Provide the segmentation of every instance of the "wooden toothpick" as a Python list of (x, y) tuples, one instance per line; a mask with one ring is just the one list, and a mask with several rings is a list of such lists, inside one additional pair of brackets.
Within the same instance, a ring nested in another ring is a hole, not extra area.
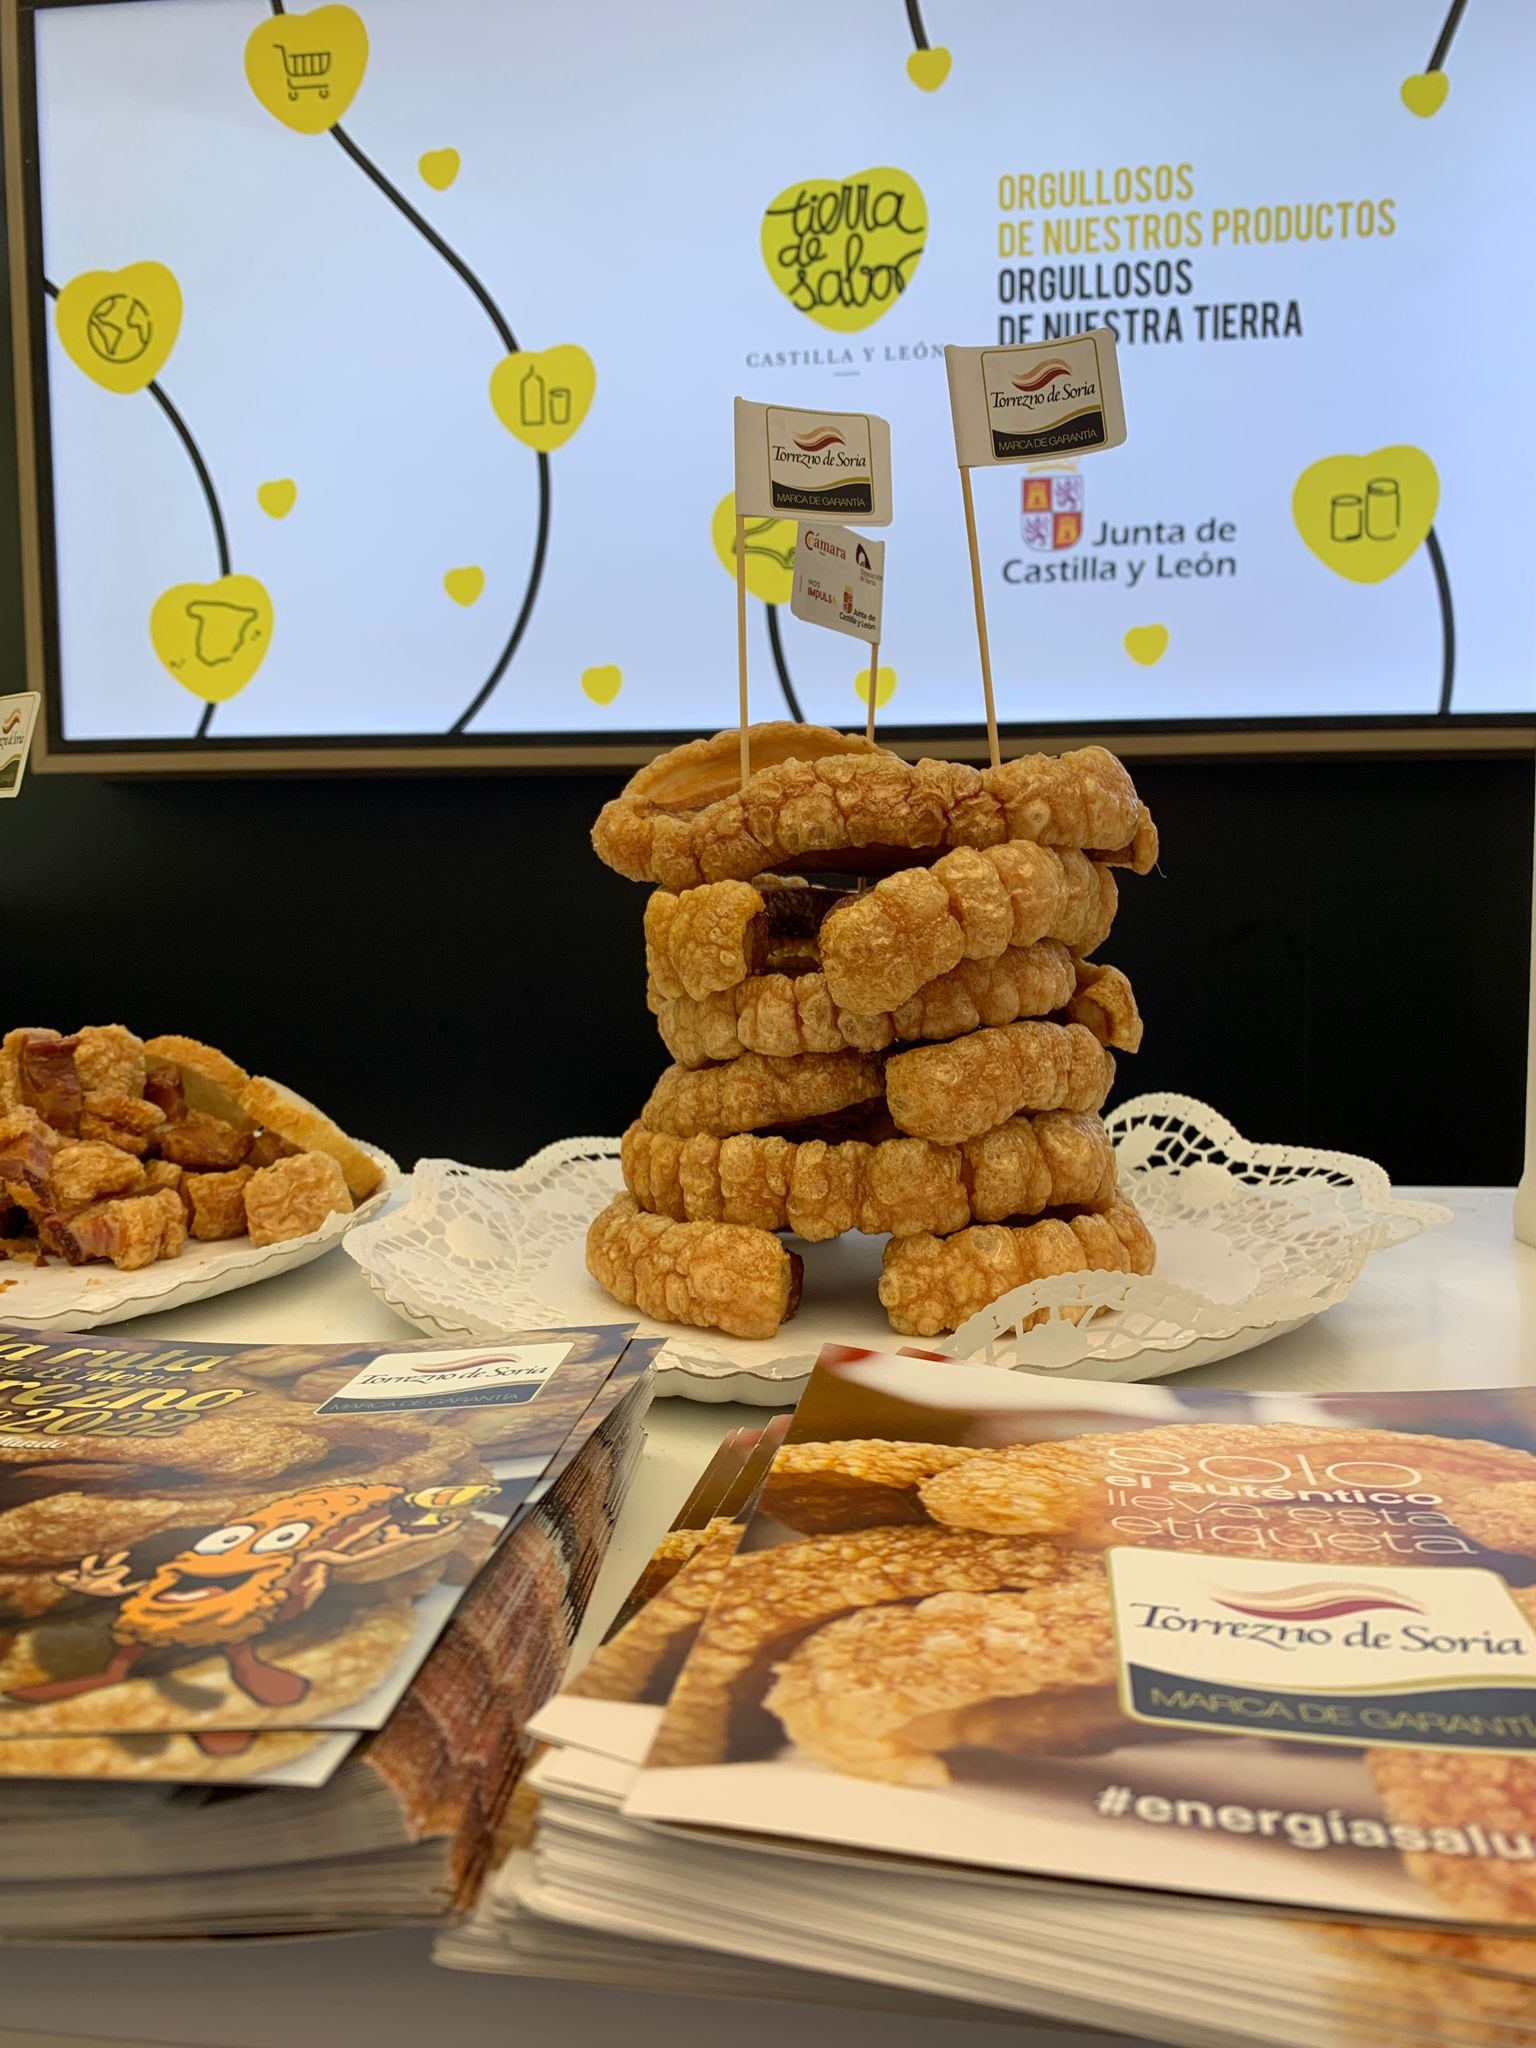
[(747, 653), (747, 593), (745, 573), (745, 554), (746, 518), (738, 512), (736, 519), (736, 550), (737, 621), (740, 748), (740, 777), (743, 788), (751, 777)]
[(994, 768), (1001, 764), (990, 654), (970, 470), (962, 465), (960, 471), (983, 685), (990, 760)]
[(872, 744), (875, 737), (876, 710), (879, 662), (879, 641), (872, 644), (869, 673), (869, 687), (867, 707), (866, 737)]

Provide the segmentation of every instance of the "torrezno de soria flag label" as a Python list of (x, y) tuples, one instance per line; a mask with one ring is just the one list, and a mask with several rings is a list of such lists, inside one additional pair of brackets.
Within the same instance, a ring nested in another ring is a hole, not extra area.
[(993, 348), (945, 347), (958, 465), (969, 468), (1090, 452), (1119, 445), (1127, 438), (1114, 333), (1108, 328), (1094, 328), (1076, 337), (1039, 344)]
[(1491, 1570), (1401, 1566), (1383, 1570), (1349, 1564), (1307, 1564), (1126, 1547), (1109, 1550), (1121, 1707), (1134, 1720), (1310, 1742), (1527, 1753), (1536, 1747), (1536, 1636), (1503, 1578)]
[(735, 399), (735, 508), (738, 516), (845, 519), (876, 526), (891, 523), (892, 505), (889, 425), (874, 414), (819, 412), (764, 405)]

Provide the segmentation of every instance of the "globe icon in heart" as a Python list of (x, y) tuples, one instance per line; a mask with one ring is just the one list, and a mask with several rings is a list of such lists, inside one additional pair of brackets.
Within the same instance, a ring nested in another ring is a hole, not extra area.
[(114, 291), (93, 305), (87, 320), (87, 335), (91, 346), (104, 360), (118, 364), (128, 364), (143, 356), (153, 339), (153, 321), (143, 301), (127, 293)]

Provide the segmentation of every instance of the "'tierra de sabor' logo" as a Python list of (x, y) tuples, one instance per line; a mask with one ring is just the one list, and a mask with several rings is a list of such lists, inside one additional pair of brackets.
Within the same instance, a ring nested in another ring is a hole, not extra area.
[(1198, 1553), (1117, 1547), (1109, 1552), (1121, 1709), (1133, 1719), (1289, 1740), (1522, 1753), (1536, 1744), (1536, 1627), (1499, 1574), (1479, 1567), (1410, 1565), (1367, 1580), (1346, 1566), (1322, 1566), (1303, 1581), (1286, 1562), (1225, 1557), (1218, 1561)]

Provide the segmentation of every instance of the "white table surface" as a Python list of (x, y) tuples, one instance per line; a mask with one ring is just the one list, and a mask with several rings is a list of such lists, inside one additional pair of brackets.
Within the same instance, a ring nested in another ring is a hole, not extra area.
[[(503, 2048), (516, 2035), (545, 2048), (677, 2048), (677, 2043), (725, 2039), (735, 2048), (779, 2048), (787, 2026), (805, 2048), (940, 2048), (962, 2032), (956, 2024), (827, 2010), (657, 1996), (444, 1971), (429, 1964), (425, 1935), (411, 1933), (224, 1949), (0, 1950), (0, 2048), (64, 2048), (64, 2044), (127, 2042), (170, 2048), (424, 2048)], [(1346, 1302), (1302, 1329), (1233, 1360), (1185, 1375), (1190, 1383), (1305, 1393), (1356, 1388), (1473, 1388), (1536, 1382), (1536, 1252), (1511, 1239), (1511, 1190), (1403, 1190), (1450, 1205), (1454, 1221), (1373, 1261)], [(400, 1340), (409, 1327), (380, 1303), (340, 1249), (292, 1275), (136, 1322), (144, 1336), (259, 1342)], [(669, 1399), (653, 1406), (648, 1446), (594, 1596), (585, 1634), (600, 1634), (724, 1432), (766, 1418), (763, 1410)], [(1030, 2028), (1030, 2048), (1091, 2048), (1093, 2036)], [(983, 2045), (997, 2036), (966, 2027), (964, 2035)]]

